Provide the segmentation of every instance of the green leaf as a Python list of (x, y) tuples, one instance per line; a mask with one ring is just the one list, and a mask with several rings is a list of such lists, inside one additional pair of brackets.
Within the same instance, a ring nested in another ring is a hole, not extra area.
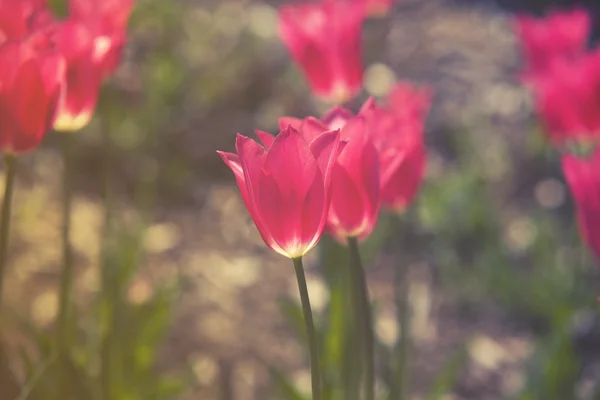
[(518, 399), (568, 399), (575, 398), (575, 390), (581, 366), (581, 362), (574, 353), (569, 329), (570, 325), (566, 323), (560, 327), (556, 327), (553, 333), (539, 344), (536, 354), (531, 361), (528, 370), (525, 388)]
[(320, 355), (323, 378), (323, 390), (325, 399), (336, 399), (341, 396), (342, 374), (345, 359), (344, 354), (344, 349), (346, 342), (346, 318), (345, 313), (347, 301), (347, 294), (343, 282), (338, 282), (336, 285), (330, 288), (330, 297), (328, 311), (328, 318), (324, 332), (320, 349)]
[(345, 279), (350, 261), (348, 249), (344, 246), (334, 240), (331, 236), (325, 235), (321, 240), (319, 247), (319, 255), (320, 261), (328, 286), (331, 287), (335, 285), (337, 281)]
[(456, 382), (468, 359), (468, 353), (464, 345), (455, 352), (446, 362), (434, 381), (426, 397), (427, 400), (440, 400), (451, 391)]
[(176, 396), (181, 394), (184, 390), (190, 383), (190, 380), (186, 378), (179, 375), (172, 374), (167, 376), (160, 379), (157, 384), (153, 391), (157, 399), (163, 399), (167, 400), (172, 399)]
[(381, 250), (389, 240), (392, 233), (394, 231), (396, 220), (391, 216), (381, 213), (376, 226), (374, 230), (359, 246), (361, 256), (364, 266), (368, 269), (370, 264), (371, 264), (375, 261), (377, 256), (381, 254)]
[(286, 377), (275, 368), (269, 366), (268, 369), (272, 380), (281, 396), (286, 400), (310, 400), (310, 397), (304, 395), (295, 387), (293, 383), (289, 381)]
[(56, 357), (52, 356), (39, 364), (37, 368), (33, 367), (32, 362), (24, 351), (22, 355), (28, 364), (26, 374), (27, 372), (27, 380), (21, 391), (20, 396), (15, 400), (25, 400), (37, 398), (36, 393), (45, 393), (46, 397), (48, 392), (43, 390), (44, 378), (52, 379), (52, 377), (48, 377), (51, 365), (56, 362)]
[(294, 301), (288, 298), (283, 298), (279, 300), (279, 306), (280, 310), (293, 330), (293, 331), (298, 339), (301, 340), (303, 346), (307, 346), (306, 328), (304, 322), (303, 311), (300, 305)]

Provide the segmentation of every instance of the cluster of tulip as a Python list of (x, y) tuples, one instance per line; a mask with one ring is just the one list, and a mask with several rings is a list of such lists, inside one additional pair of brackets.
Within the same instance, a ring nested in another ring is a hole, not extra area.
[[(425, 166), (424, 126), (432, 95), (429, 87), (418, 87), (406, 82), (398, 82), (389, 93), (384, 104), (369, 98), (356, 114), (337, 105), (320, 118), (310, 117), (303, 118), (283, 117), (279, 119), (280, 133), (275, 136), (262, 130), (254, 132), (262, 144), (239, 134), (236, 141), (237, 154), (218, 152), (234, 174), (244, 202), (265, 243), (276, 252), (294, 260), (308, 332), (314, 399), (320, 399), (318, 360), (310, 307), (301, 258), (316, 245), (325, 231), (343, 244), (347, 244), (354, 263), (355, 303), (358, 324), (357, 331), (361, 332), (365, 354), (365, 397), (372, 400), (374, 393), (373, 340), (369, 301), (357, 243), (371, 234), (377, 222), (381, 206), (401, 214), (416, 194), (423, 178)], [(389, 10), (391, 1), (366, 1), (324, 0), (319, 2), (284, 5), (279, 11), (279, 33), (291, 56), (303, 73), (315, 96), (333, 103), (342, 103), (359, 94), (363, 83), (363, 70), (361, 50), (361, 28), (366, 16), (380, 16)]]
[[(68, 16), (61, 18), (55, 15), (45, 0), (0, 0), (0, 149), (3, 153), (6, 164), (6, 179), (0, 230), (0, 299), (7, 258), (12, 196), (18, 155), (34, 150), (50, 130), (61, 132), (72, 132), (82, 129), (92, 118), (102, 82), (114, 71), (119, 62), (126, 38), (126, 26), (134, 5), (134, 0), (69, 0), (68, 5)], [(65, 338), (68, 310), (71, 304), (72, 267), (69, 237), (70, 215), (70, 193), (68, 179), (64, 179), (63, 238), (63, 269), (61, 273), (60, 298), (57, 327), (60, 348), (64, 350), (68, 344)], [(71, 135), (63, 135), (65, 142), (71, 140)], [(65, 177), (69, 170), (65, 165)], [(65, 151), (65, 164), (68, 158)]]
[(577, 9), (572, 11), (551, 13), (544, 18), (521, 16), (516, 19), (516, 29), (521, 42), (526, 65), (523, 75), (524, 82), (531, 88), (534, 98), (536, 109), (550, 141), (562, 154), (562, 169), (576, 204), (578, 221), (582, 238), (596, 255), (600, 259), (600, 149), (598, 145), (600, 141), (600, 48), (592, 49), (587, 48), (591, 27), (591, 17), (585, 10)]
[(234, 173), (245, 203), (266, 244), (275, 251), (292, 259), (302, 256), (316, 245), (324, 229), (344, 244), (350, 238), (364, 239), (374, 230), (381, 205), (397, 212), (402, 212), (415, 195), (421, 182), (425, 166), (425, 151), (423, 139), (424, 115), (428, 108), (430, 95), (428, 91), (416, 89), (401, 82), (390, 93), (387, 104), (383, 105), (370, 98), (356, 115), (344, 108), (336, 106), (320, 119), (309, 117), (302, 119), (284, 117), (279, 120), (280, 134), (275, 136), (263, 131), (255, 132), (262, 144), (239, 134), (236, 141), (237, 154), (219, 153)]
[(25, 153), (37, 147), (47, 132), (53, 128), (58, 131), (70, 131), (79, 130), (89, 122), (93, 113), (101, 82), (116, 68), (125, 39), (125, 29), (134, 1), (105, 1), (73, 0), (69, 2), (69, 16), (62, 21), (55, 17), (43, 0), (2, 0), (0, 4), (0, 94), (0, 148), (7, 153)]

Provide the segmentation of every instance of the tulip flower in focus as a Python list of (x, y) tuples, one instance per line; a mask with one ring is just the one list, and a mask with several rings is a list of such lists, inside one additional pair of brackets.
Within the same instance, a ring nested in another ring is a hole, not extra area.
[(316, 245), (320, 239), (325, 226), (329, 205), (331, 174), (340, 143), (338, 131), (325, 132), (308, 143), (296, 129), (289, 127), (276, 136), (268, 149), (249, 138), (238, 135), (236, 142), (237, 154), (219, 152), (219, 154), (234, 174), (244, 202), (257, 228), (266, 244), (272, 249), (280, 254), (293, 259), (301, 257)]
[(329, 102), (342, 103), (352, 98), (361, 91), (363, 79), (363, 70), (361, 44), (361, 30), (364, 17), (364, 9), (360, 3), (339, 1), (323, 0), (313, 3), (300, 3), (282, 6), (279, 12), (279, 34), (294, 60), (302, 71), (315, 95)]
[(370, 127), (373, 142), (380, 154), (380, 181), (382, 205), (396, 212), (403, 212), (416, 195), (424, 177), (426, 160), (426, 153), (423, 135), (426, 116), (431, 102), (431, 94), (429, 90), (415, 87), (407, 83), (398, 83), (392, 90), (388, 96), (386, 105), (380, 105), (370, 98), (363, 106), (360, 113), (366, 117)]
[(0, 2), (0, 75), (0, 147), (3, 151), (13, 153), (24, 153), (36, 148), (51, 127), (55, 113), (61, 85), (65, 71), (65, 64), (62, 55), (54, 49), (46, 31), (42, 29), (31, 29), (29, 22), (39, 10), (39, 2), (16, 2)]
[(298, 127), (305, 136), (313, 135), (326, 130), (340, 130), (340, 136), (342, 143), (340, 154), (333, 169), (331, 186), (332, 194), (327, 229), (340, 242), (346, 243), (348, 237), (366, 238), (375, 227), (378, 218), (380, 202), (379, 175), (379, 155), (369, 133), (370, 127), (363, 116), (356, 116), (350, 111), (337, 105), (319, 120), (309, 117), (302, 120), (290, 117), (284, 117), (279, 120), (280, 128), (286, 126)]
[(525, 77), (532, 73), (536, 73), (545, 69), (557, 59), (562, 58), (573, 59), (584, 53), (591, 27), (590, 15), (584, 9), (576, 9), (571, 11), (554, 12), (543, 18), (539, 18), (523, 15), (516, 18), (516, 32), (521, 43), (522, 50), (526, 65)]
[(596, 150), (592, 156), (583, 159), (573, 155), (564, 155), (562, 159), (562, 166), (565, 177), (575, 201), (578, 222), (581, 235), (585, 243), (589, 246), (599, 260), (600, 258), (600, 150)]
[(600, 73), (600, 50), (595, 50), (575, 60), (559, 60), (545, 72), (536, 75), (532, 82), (532, 89), (535, 100), (535, 106), (550, 139), (553, 144), (561, 148), (589, 150), (596, 146), (600, 138)]

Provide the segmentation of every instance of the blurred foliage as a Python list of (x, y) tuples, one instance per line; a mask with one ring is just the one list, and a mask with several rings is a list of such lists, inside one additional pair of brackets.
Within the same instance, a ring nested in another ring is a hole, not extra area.
[[(170, 371), (161, 365), (159, 354), (166, 332), (173, 328), (173, 313), (182, 290), (178, 282), (160, 281), (143, 303), (134, 303), (124, 294), (134, 278), (144, 270), (146, 260), (142, 246), (146, 225), (160, 213), (167, 220), (183, 202), (199, 209), (204, 199), (196, 200), (196, 189), (227, 179), (235, 184), (213, 151), (232, 147), (236, 130), (249, 135), (254, 128), (274, 130), (278, 116), (320, 114), (324, 108), (311, 100), (306, 86), (275, 37), (275, 5), (254, 1), (215, 1), (211, 2), (140, 0), (130, 22), (131, 40), (118, 74), (104, 87), (94, 122), (78, 138), (78, 155), (81, 168), (78, 189), (86, 195), (101, 196), (108, 207), (99, 285), (90, 304), (78, 306), (70, 327), (72, 343), (67, 364), (58, 364), (52, 328), (38, 326), (16, 309), (11, 318), (27, 338), (14, 365), (26, 377), (19, 400), (56, 399), (66, 370), (68, 391), (73, 399), (177, 399), (190, 387), (202, 386), (192, 374)], [(501, 397), (522, 400), (575, 398), (586, 365), (573, 332), (575, 315), (596, 302), (598, 272), (579, 241), (571, 205), (567, 199), (552, 207), (542, 207), (534, 192), (542, 180), (552, 179), (568, 200), (557, 166), (558, 157), (547, 148), (542, 135), (523, 126), (518, 138), (503, 136), (491, 117), (460, 123), (434, 107), (434, 117), (443, 121), (432, 124), (429, 132), (430, 172), (421, 194), (398, 230), (397, 221), (383, 214), (376, 232), (360, 247), (366, 265), (390, 264), (389, 269), (407, 266), (414, 261), (425, 261), (433, 276), (434, 296), (458, 309), (456, 325), (483, 314), (494, 314), (500, 322), (509, 321), (512, 331), (531, 337), (536, 349), (522, 372), (523, 384), (515, 393), (503, 393)], [(318, 263), (330, 296), (323, 310), (315, 313), (327, 400), (353, 400), (357, 398), (353, 317), (348, 305), (347, 251), (327, 236), (320, 245)], [(461, 379), (469, 380), (467, 345), (471, 334), (468, 326), (463, 330), (465, 346), (443, 352), (444, 364), (436, 370), (423, 396), (431, 400), (459, 391)], [(283, 365), (269, 365), (271, 398), (301, 400), (309, 398)], [(382, 399), (386, 399), (399, 378), (393, 360), (396, 343), (377, 343)], [(391, 59), (380, 36), (389, 33), (391, 19), (383, 25), (370, 21), (372, 43), (366, 43), (370, 59), (376, 59), (379, 66)], [(287, 298), (279, 302), (290, 332), (301, 343), (306, 342), (301, 310), (296, 302)], [(415, 5), (408, 4), (397, 12), (410, 14)], [(414, 363), (411, 377), (419, 374), (422, 365)], [(411, 77), (406, 74), (390, 61), (398, 76)], [(135, 209), (132, 223), (126, 205)], [(374, 304), (374, 314), (379, 314), (381, 304)], [(64, 2), (55, 1), (57, 9), (64, 9)], [(394, 44), (389, 51), (405, 51)], [(440, 5), (444, 18), (451, 18)]]

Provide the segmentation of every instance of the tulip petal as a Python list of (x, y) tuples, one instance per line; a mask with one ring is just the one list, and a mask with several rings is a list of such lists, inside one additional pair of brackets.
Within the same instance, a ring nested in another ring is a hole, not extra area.
[(323, 133), (314, 139), (310, 144), (310, 148), (319, 166), (319, 168), (324, 178), (325, 187), (329, 187), (329, 183), (331, 178), (331, 173), (332, 167), (339, 155), (340, 139), (339, 141), (340, 134), (339, 130), (336, 130)]
[(275, 139), (275, 136), (265, 131), (259, 130), (255, 130), (255, 134), (259, 139), (266, 149), (269, 149), (272, 145)]
[(381, 186), (381, 200), (384, 205), (398, 212), (403, 211), (406, 207), (414, 198), (422, 182), (425, 171), (425, 154), (424, 145), (416, 146), (412, 149), (407, 149), (404, 155), (394, 157), (398, 160), (387, 167), (387, 171), (382, 171)]
[(348, 121), (354, 117), (354, 114), (350, 110), (343, 108), (339, 106), (335, 106), (322, 117), (321, 120), (330, 130), (334, 130), (343, 128)]
[(260, 212), (266, 224), (271, 231), (278, 245), (290, 254), (302, 251), (302, 246), (307, 245), (303, 241), (303, 233), (304, 202), (315, 181), (320, 173), (316, 160), (307, 144), (298, 132), (292, 128), (288, 128), (280, 133), (276, 138), (265, 160), (263, 168), (265, 175), (261, 183), (260, 194)]
[(302, 205), (301, 232), (301, 240), (304, 249), (302, 255), (315, 246), (320, 238), (326, 222), (328, 211), (329, 200), (326, 194), (326, 187), (324, 184), (324, 178), (321, 171), (317, 171), (311, 186), (308, 189)]
[(244, 175), (244, 180), (247, 192), (248, 203), (247, 208), (264, 241), (268, 244), (273, 243), (273, 238), (271, 233), (263, 221), (259, 205), (259, 188), (264, 175), (263, 172), (263, 167), (267, 154), (266, 150), (255, 141), (242, 135), (238, 134), (236, 138), (236, 147), (239, 159)]
[(314, 117), (306, 117), (301, 123), (299, 130), (307, 142), (311, 142), (313, 140), (318, 136), (327, 131), (334, 130), (336, 129), (330, 129), (318, 119)]
[(600, 151), (597, 149), (591, 157), (585, 158), (581, 158), (571, 155), (565, 155), (562, 159), (562, 163), (563, 171), (575, 201), (577, 212), (577, 218), (581, 235), (583, 240), (591, 249), (599, 260), (600, 258)]
[(49, 99), (45, 92), (45, 86), (36, 59), (32, 59), (22, 64), (13, 83), (11, 98), (13, 102), (12, 109), (19, 124), (18, 134), (15, 134), (12, 141), (13, 150), (19, 152), (23, 152), (36, 146), (49, 129), (47, 114), (50, 107)]
[(232, 153), (217, 151), (219, 155), (223, 160), (227, 166), (231, 169), (235, 177), (243, 199), (247, 207), (249, 206), (248, 195), (245, 179), (244, 172), (240, 161), (238, 155)]
[(366, 135), (357, 135), (349, 140), (333, 168), (331, 187), (331, 205), (328, 222), (330, 229), (334, 229), (337, 236), (357, 236), (362, 238), (370, 234), (376, 223), (380, 205), (379, 158), (378, 152)]
[(328, 228), (335, 236), (342, 237), (355, 236), (363, 229), (365, 211), (368, 207), (365, 201), (365, 197), (355, 180), (343, 166), (336, 164), (333, 168), (332, 173), (331, 192), (332, 192), (328, 223)]
[(292, 117), (283, 117), (279, 118), (278, 123), (280, 131), (284, 130), (291, 126), (292, 128), (297, 130), (300, 131), (301, 123), (302, 125), (302, 120), (298, 118)]

